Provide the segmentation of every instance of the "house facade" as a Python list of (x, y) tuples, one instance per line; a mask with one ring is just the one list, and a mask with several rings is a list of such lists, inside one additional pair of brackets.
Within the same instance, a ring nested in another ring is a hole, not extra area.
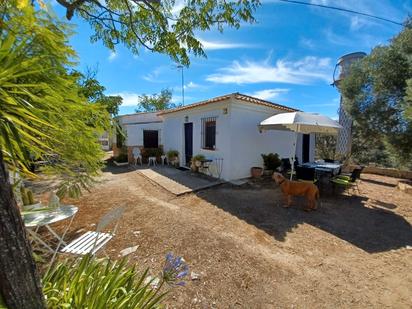
[[(113, 145), (114, 156), (118, 155), (121, 147), (127, 147), (129, 162), (133, 162), (132, 152), (135, 147), (140, 149), (149, 148), (157, 148), (162, 146), (163, 123), (163, 119), (157, 115), (157, 112), (148, 112), (146, 113), (139, 113), (124, 115), (118, 117), (119, 124), (122, 128), (125, 134), (124, 139), (120, 135), (115, 136), (115, 141)], [(123, 141), (119, 143), (120, 139)]]
[[(229, 181), (249, 177), (251, 166), (263, 167), (263, 162), (261, 154), (278, 153), (281, 158), (289, 158), (293, 150), (293, 144), (296, 138), (296, 133), (284, 131), (268, 131), (260, 132), (258, 126), (264, 119), (279, 113), (298, 111), (296, 109), (237, 93), (233, 93), (177, 108), (156, 113), (142, 113), (120, 116), (119, 121), (126, 134), (124, 145), (128, 150), (129, 162), (131, 162), (133, 148), (151, 148), (162, 147), (165, 153), (170, 150), (178, 150), (180, 166), (190, 166), (190, 161), (193, 156), (200, 154), (210, 161), (209, 171), (212, 175)], [(315, 152), (315, 136), (298, 134), (296, 156), (300, 162), (313, 161)]]
[[(259, 132), (258, 127), (259, 123), (265, 119), (278, 113), (296, 111), (296, 109), (276, 104), (238, 93), (234, 93), (174, 109), (160, 112), (159, 116), (163, 119), (163, 141), (164, 150), (179, 150), (180, 166), (188, 166), (192, 156), (199, 154), (212, 161), (209, 171), (215, 176), (219, 176), (226, 180), (232, 180), (250, 177), (250, 168), (254, 166), (264, 166), (261, 154), (278, 153), (281, 158), (288, 158), (291, 154), (296, 136), (294, 132), (278, 131), (271, 131)], [(303, 135), (299, 134), (296, 151), (299, 162), (306, 161), (313, 161), (314, 157), (315, 141), (313, 135)]]

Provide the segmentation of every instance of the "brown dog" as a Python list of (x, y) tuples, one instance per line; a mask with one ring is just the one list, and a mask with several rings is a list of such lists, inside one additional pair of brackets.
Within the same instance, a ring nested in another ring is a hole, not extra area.
[(308, 202), (308, 206), (305, 209), (305, 211), (314, 210), (317, 208), (317, 200), (319, 197), (319, 191), (316, 185), (312, 183), (294, 181), (290, 181), (280, 174), (275, 172), (272, 177), (272, 178), (281, 188), (286, 205), (285, 207), (291, 206), (291, 196), (305, 196)]

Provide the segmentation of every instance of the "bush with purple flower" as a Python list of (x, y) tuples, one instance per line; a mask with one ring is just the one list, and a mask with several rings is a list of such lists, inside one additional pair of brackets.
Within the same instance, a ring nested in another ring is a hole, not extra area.
[(163, 268), (162, 277), (164, 281), (171, 285), (177, 285), (182, 286), (186, 284), (183, 280), (188, 274), (189, 269), (183, 258), (179, 256), (175, 256), (170, 251), (166, 256), (165, 264)]

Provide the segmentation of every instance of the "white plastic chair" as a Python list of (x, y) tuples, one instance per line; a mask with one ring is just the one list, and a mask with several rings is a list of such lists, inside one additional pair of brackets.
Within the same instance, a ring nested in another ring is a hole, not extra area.
[[(61, 252), (79, 255), (84, 255), (89, 254), (93, 255), (110, 241), (115, 235), (118, 226), (119, 220), (123, 214), (125, 209), (121, 207), (110, 211), (101, 218), (96, 227), (96, 231), (89, 231), (74, 240), (62, 249)], [(112, 231), (106, 233), (101, 231), (105, 229), (105, 228), (115, 223), (114, 227)]]
[(132, 153), (134, 161), (134, 164), (137, 165), (138, 160), (139, 162), (139, 164), (142, 165), (142, 156), (139, 148), (138, 147), (134, 147)]
[(152, 156), (148, 158), (148, 166), (152, 165), (155, 166), (157, 165), (156, 158), (157, 157)]

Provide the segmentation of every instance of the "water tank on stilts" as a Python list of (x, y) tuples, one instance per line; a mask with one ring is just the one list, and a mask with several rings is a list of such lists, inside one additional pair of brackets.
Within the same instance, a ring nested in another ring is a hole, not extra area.
[[(344, 127), (340, 131), (337, 138), (337, 147), (336, 151), (340, 154), (346, 156), (351, 152), (352, 136), (352, 120), (348, 113), (344, 110), (343, 101), (344, 99), (341, 94), (340, 100), (339, 113), (339, 123)], [(366, 53), (362, 52), (355, 52), (353, 53), (347, 54), (338, 59), (335, 69), (333, 77), (334, 81), (332, 85), (337, 87), (340, 92), (339, 84), (349, 74), (351, 65), (366, 56)]]

